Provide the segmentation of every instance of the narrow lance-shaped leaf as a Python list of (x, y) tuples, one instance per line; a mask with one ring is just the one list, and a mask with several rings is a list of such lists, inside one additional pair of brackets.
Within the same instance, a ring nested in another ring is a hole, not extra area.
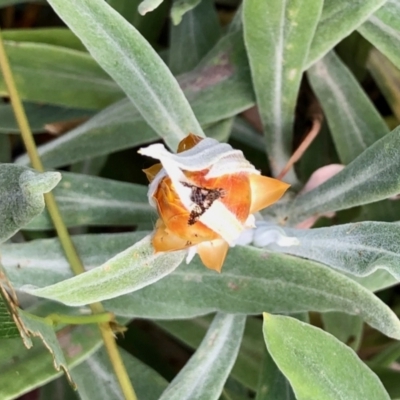
[[(364, 276), (369, 275), (379, 269), (387, 270), (400, 281), (400, 224), (380, 222), (362, 222), (358, 223), (347, 224), (323, 228), (319, 228), (306, 230), (302, 229), (286, 229), (284, 233), (299, 240), (297, 245), (281, 247), (277, 244), (271, 244), (267, 247), (273, 250), (306, 258), (326, 264), (333, 268), (358, 276)], [(268, 235), (269, 227), (260, 227), (257, 234), (256, 245), (263, 246), (263, 237)]]
[[(305, 1), (280, 1), (270, 2), (263, 0), (245, 0), (243, 4), (243, 21), (244, 37), (251, 70), (258, 107), (263, 125), (266, 142), (266, 148), (274, 176), (280, 173), (291, 156), (293, 131), (294, 113), (303, 69), (322, 9), (323, 1), (319, 0)], [(287, 176), (289, 180), (293, 181), (294, 177)]]
[(137, 290), (157, 281), (173, 271), (183, 260), (185, 252), (181, 251), (154, 254), (154, 249), (151, 243), (151, 238), (149, 234), (139, 242), (125, 250), (106, 262), (101, 266), (92, 270), (48, 287), (35, 289), (28, 286), (24, 288), (26, 292), (37, 296), (59, 301), (72, 306), (85, 305), (115, 297)]
[(176, 80), (149, 43), (141, 36), (139, 32), (105, 2), (94, 2), (90, 0), (76, 0), (68, 2), (61, 0), (50, 0), (49, 2), (57, 13), (83, 42), (96, 61), (110, 74), (126, 93), (152, 128), (175, 150), (179, 141), (191, 132), (201, 136), (205, 136)]
[(322, 106), (340, 158), (344, 164), (348, 164), (376, 141), (389, 132), (388, 127), (371, 101), (353, 75), (348, 69), (332, 51), (310, 68), (308, 74), (311, 85)]
[(367, 65), (367, 67), (377, 85), (384, 96), (397, 120), (400, 120), (400, 93), (397, 89), (400, 85), (400, 69), (396, 67), (393, 63), (376, 49), (372, 49), (369, 54)]
[(382, 7), (363, 24), (359, 27), (358, 31), (380, 51), (385, 55), (400, 69), (400, 57), (398, 51), (398, 43), (400, 39), (400, 29), (399, 25), (400, 13), (400, 2), (397, 0), (388, 0), (383, 7)]
[[(33, 337), (39, 337), (46, 348), (51, 354), (52, 364), (56, 371), (64, 371), (69, 381), (72, 385), (74, 384), (68, 368), (67, 362), (60, 344), (54, 330), (53, 324), (47, 319), (31, 313), (29, 311), (20, 309), (14, 293), (11, 288), (9, 295), (0, 287), (4, 299), (7, 301), (9, 309), (13, 316), (13, 318), (20, 333), (23, 343), (20, 338), (20, 347), (24, 344), (27, 349), (30, 349), (34, 343)], [(13, 368), (12, 364), (7, 363), (5, 369)]]
[[(23, 345), (20, 339), (16, 338), (7, 340), (7, 345), (0, 345), (0, 398), (6, 400), (14, 399), (54, 379), (63, 373), (54, 369), (53, 361), (48, 349), (41, 342), (39, 338), (32, 338), (33, 348), (28, 350)], [(61, 349), (64, 353), (67, 364), (71, 368), (84, 360), (101, 345), (101, 338), (99, 330), (96, 325), (83, 325), (62, 330), (57, 333)], [(66, 307), (56, 303), (42, 302), (28, 309), (29, 313), (44, 315), (52, 313), (68, 313)]]
[[(71, 370), (72, 375), (77, 385), (77, 391), (81, 400), (108, 400), (116, 398), (122, 398), (119, 384), (108, 355), (105, 349), (102, 348)], [(139, 399), (148, 400), (158, 400), (162, 392), (167, 386), (167, 382), (153, 370), (141, 362), (123, 349), (119, 348), (122, 359), (136, 393)]]
[[(20, 96), (23, 100), (37, 102), (53, 104), (75, 108), (92, 109), (102, 108), (122, 98), (124, 94), (120, 88), (102, 69), (88, 53), (42, 43), (9, 42), (5, 45)], [(0, 76), (0, 95), (7, 96), (8, 94), (4, 79)]]
[[(24, 102), (24, 109), (27, 116), (32, 133), (42, 133), (49, 130), (48, 127), (56, 123), (61, 123), (65, 124), (82, 122), (93, 116), (94, 112), (93, 110), (89, 110), (59, 106), (39, 104), (28, 102)], [(0, 134), (20, 134), (20, 129), (15, 119), (15, 115), (11, 104), (4, 104), (6, 103), (0, 105)], [(2, 148), (0, 145), (0, 152)]]
[[(341, 311), (361, 316), (366, 322), (392, 337), (400, 337), (400, 323), (394, 313), (372, 293), (347, 277), (320, 264), (291, 256), (274, 253), (252, 247), (241, 247), (237, 246), (229, 250), (223, 274), (218, 274), (203, 267), (197, 257), (188, 266), (184, 265), (157, 282), (138, 291), (104, 302), (107, 309), (121, 316), (166, 319), (189, 318), (217, 311), (228, 313), (258, 314), (265, 310), (275, 313), (293, 313), (307, 311)], [(71, 273), (59, 244), (54, 238), (23, 244), (2, 245), (2, 263), (12, 283), (16, 289), (28, 284), (43, 287), (70, 277)], [(108, 265), (106, 261), (137, 241), (140, 233), (101, 235), (86, 235), (74, 237), (74, 242), (87, 268), (101, 264)], [(110, 282), (102, 282), (100, 286), (94, 279), (86, 284), (97, 297), (103, 289), (113, 289), (112, 273), (108, 274), (101, 267), (90, 271), (99, 275), (104, 274)], [(132, 290), (137, 282), (127, 277), (126, 289)], [(138, 269), (127, 267), (127, 276), (141, 270), (138, 265)], [(78, 293), (71, 301), (88, 296)], [(116, 280), (124, 274), (117, 273)], [(60, 293), (53, 294), (59, 297)]]
[(7, 29), (2, 31), (2, 36), (5, 41), (28, 42), (41, 43), (64, 47), (85, 52), (86, 50), (81, 41), (67, 28), (60, 28), (46, 28), (20, 29)]
[(176, 25), (180, 24), (183, 16), (197, 6), (201, 1), (202, 0), (174, 0), (171, 9), (171, 13), (170, 13), (173, 24)]
[(400, 128), (397, 128), (371, 146), (339, 173), (318, 187), (306, 193), (299, 196), (290, 204), (288, 212), (288, 224), (294, 225), (313, 215), (332, 211), (336, 211), (383, 200), (400, 192), (400, 176), (398, 172), (400, 168), (400, 157), (398, 157), (398, 149), (400, 145)]
[[(141, 226), (145, 226), (150, 230), (153, 226), (155, 218), (154, 209), (149, 205), (147, 197), (147, 187), (140, 185), (85, 175), (62, 172), (63, 179), (54, 192), (58, 204), (66, 226), (96, 225)], [(52, 223), (48, 213), (44, 212), (36, 217), (24, 229), (32, 230), (52, 229)]]
[(206, 335), (198, 349), (189, 361), (167, 388), (160, 398), (160, 400), (200, 400), (204, 399), (213, 400), (217, 400), (221, 394), (224, 385), (233, 365), (237, 355), (241, 341), (246, 317), (242, 315), (233, 315), (217, 314)]
[(163, 1), (164, 0), (143, 0), (139, 5), (138, 10), (141, 15), (144, 15), (152, 11), (158, 7)]
[[(267, 348), (280, 369), (289, 380), (295, 393), (297, 400), (321, 399), (328, 400), (346, 399), (359, 400), (386, 400), (390, 399), (382, 384), (377, 377), (358, 357), (356, 353), (331, 335), (317, 328), (289, 317), (264, 314), (264, 336)], [(335, 355), (327, 362), (325, 356), (329, 355)]]
[[(289, 382), (279, 369), (268, 351), (264, 351), (264, 357), (262, 365), (259, 372), (259, 377), (256, 400), (296, 400), (295, 396)], [(294, 315), (292, 316), (302, 321), (309, 323), (308, 313), (303, 313)]]
[(39, 173), (24, 167), (11, 164), (0, 164), (0, 243), (6, 240), (19, 230), (23, 226), (30, 222), (34, 217), (42, 212), (45, 206), (43, 194), (48, 192), (54, 188), (61, 179), (61, 174), (57, 172), (51, 172)]
[(172, 73), (176, 75), (189, 71), (196, 67), (205, 54), (213, 47), (218, 40), (221, 32), (218, 16), (215, 8), (213, 0), (202, 0), (199, 4), (190, 11), (186, 13), (182, 21), (179, 25), (170, 27), (169, 67)]
[[(247, 317), (243, 337), (237, 359), (232, 369), (231, 374), (238, 382), (254, 390), (257, 388), (257, 376), (261, 363), (261, 353), (260, 349), (263, 345), (263, 340), (261, 332), (261, 322), (258, 318)], [(167, 332), (191, 348), (196, 349), (200, 344), (212, 320), (212, 316), (208, 315), (190, 320), (167, 320), (155, 321), (155, 323)]]
[[(223, 119), (231, 117), (250, 107), (254, 104), (254, 98), (241, 31), (224, 36), (204, 59), (195, 70), (179, 76), (178, 80), (196, 115), (204, 128)], [(56, 139), (39, 147), (38, 151), (45, 166), (50, 167), (64, 166), (87, 158), (105, 154), (151, 142), (157, 140), (158, 136), (154, 130), (148, 125), (138, 111), (127, 98), (110, 106), (79, 127)], [(25, 165), (29, 163), (28, 157), (24, 155), (17, 159), (17, 162)]]
[(324, 330), (331, 334), (342, 342), (351, 347), (354, 351), (358, 351), (360, 346), (363, 333), (363, 323), (362, 319), (358, 316), (337, 312), (330, 312), (324, 313), (321, 316), (323, 322)]
[(260, 370), (259, 385), (257, 389), (257, 393), (256, 400), (296, 400), (292, 389), (289, 382), (278, 368), (270, 354), (266, 350), (265, 352), (264, 359)]
[(386, 3), (387, 0), (354, 0), (350, 2), (347, 0), (336, 0), (334, 1), (324, 1), (324, 5), (318, 25), (304, 69), (308, 69), (312, 64), (322, 57), (343, 39), (356, 29)]

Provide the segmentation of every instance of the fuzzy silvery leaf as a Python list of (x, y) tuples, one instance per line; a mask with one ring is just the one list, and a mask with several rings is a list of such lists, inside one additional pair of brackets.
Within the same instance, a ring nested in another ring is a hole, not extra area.
[[(280, 369), (290, 382), (297, 399), (302, 400), (316, 399), (333, 400), (341, 399), (364, 400), (389, 400), (390, 398), (378, 378), (360, 359), (354, 351), (329, 334), (316, 327), (286, 316), (276, 316), (264, 314), (264, 324), (263, 329), (266, 345), (272, 357)], [(326, 361), (329, 354), (329, 362)]]
[(193, 356), (185, 366), (170, 384), (160, 398), (160, 400), (200, 400), (204, 399), (213, 400), (219, 399), (224, 385), (234, 363), (239, 349), (243, 333), (246, 317), (243, 315), (237, 315), (217, 314), (209, 328), (205, 337)]
[(173, 271), (181, 262), (185, 255), (184, 251), (154, 254), (150, 234), (140, 241), (117, 255), (95, 269), (66, 280), (44, 288), (34, 288), (28, 285), (20, 289), (31, 294), (37, 296), (59, 301), (70, 306), (80, 306), (116, 297), (137, 290), (157, 281)]
[(388, 0), (385, 4), (362, 25), (359, 27), (358, 31), (380, 51), (385, 55), (400, 69), (400, 59), (398, 51), (398, 45), (400, 34), (399, 20), (400, 16), (400, 0)]
[(0, 164), (0, 242), (5, 241), (15, 233), (22, 227), (29, 223), (33, 218), (42, 212), (45, 206), (43, 194), (52, 190), (61, 179), (61, 174), (57, 172), (50, 172), (40, 173), (25, 167), (9, 164)]
[[(347, 277), (320, 264), (288, 255), (273, 253), (258, 248), (237, 246), (229, 250), (223, 274), (206, 269), (197, 257), (188, 265), (183, 265), (155, 283), (136, 291), (105, 302), (107, 309), (121, 316), (166, 319), (188, 318), (213, 312), (258, 314), (266, 310), (275, 313), (294, 313), (308, 311), (340, 311), (361, 316), (366, 322), (392, 337), (400, 337), (400, 323), (393, 312), (371, 292)], [(109, 259), (115, 256), (142, 237), (144, 232), (109, 235), (80, 235), (73, 238), (86, 268), (104, 265), (83, 275), (74, 296), (63, 295), (62, 288), (74, 291), (74, 280), (67, 280), (72, 274), (57, 240), (50, 239), (21, 244), (5, 244), (2, 248), (2, 262), (12, 284), (18, 289), (28, 284), (42, 287), (46, 295), (68, 302), (80, 303), (94, 301), (94, 297), (107, 296), (114, 289), (114, 295), (118, 295), (118, 285), (124, 286), (125, 290), (133, 290), (137, 282), (132, 277), (136, 271), (146, 271), (146, 265), (138, 260), (137, 270), (126, 265), (124, 281), (124, 267), (114, 276), (103, 269)], [(169, 257), (184, 258), (184, 254), (171, 253)], [(99, 283), (86, 277), (100, 277)], [(134, 257), (127, 257), (128, 261), (135, 265)], [(90, 290), (86, 295), (85, 284)], [(165, 268), (175, 269), (174, 265)], [(134, 246), (131, 250), (134, 255)]]
[(397, 151), (400, 146), (400, 127), (399, 126), (369, 147), (341, 171), (321, 185), (310, 191), (300, 195), (287, 205), (284, 210), (278, 210), (282, 218), (287, 217), (287, 224), (293, 226), (311, 216), (328, 212), (342, 210), (383, 200), (400, 193), (400, 176), (398, 172), (400, 168), (400, 158)]
[[(277, 176), (285, 166), (290, 157), (292, 150), (293, 127), (295, 110), (303, 70), (322, 10), (323, 1), (319, 0), (283, 1), (243, 0), (243, 33), (256, 95), (258, 108), (263, 125), (264, 134), (266, 141), (266, 150), (268, 154), (273, 175)], [(294, 175), (292, 170), (290, 175), (285, 178), (291, 183), (294, 179)]]
[(272, 250), (298, 256), (320, 262), (338, 270), (358, 276), (367, 276), (379, 269), (387, 270), (400, 281), (400, 223), (372, 222), (366, 222), (340, 225), (325, 228), (307, 229), (284, 229), (284, 234), (297, 239), (298, 243), (292, 246), (282, 246), (277, 243), (265, 243), (263, 235), (267, 234), (271, 227), (260, 225), (255, 234), (254, 243), (260, 247), (267, 246)]
[[(191, 132), (201, 136), (205, 136), (201, 128), (176, 80), (156, 52), (138, 31), (104, 1), (96, 2), (89, 0), (73, 0), (66, 2), (62, 0), (48, 0), (55, 11), (82, 41), (93, 57), (101, 66), (118, 84), (125, 92), (147, 122), (168, 144), (171, 148), (175, 150), (180, 140)], [(155, 3), (154, 0), (146, 0), (146, 3)]]
[[(180, 75), (177, 79), (202, 127), (207, 127), (225, 118), (229, 118), (252, 106), (254, 102), (254, 96), (241, 32), (235, 32), (224, 36), (193, 71)], [(148, 124), (129, 99), (124, 99), (108, 107), (83, 124), (62, 136), (40, 146), (38, 150), (44, 165), (49, 168), (62, 166), (91, 157), (107, 154), (120, 150), (149, 143), (157, 140), (158, 136), (154, 129)], [(29, 164), (29, 159), (26, 154), (17, 158), (17, 162), (25, 165)], [(133, 134), (140, 131), (140, 135)]]

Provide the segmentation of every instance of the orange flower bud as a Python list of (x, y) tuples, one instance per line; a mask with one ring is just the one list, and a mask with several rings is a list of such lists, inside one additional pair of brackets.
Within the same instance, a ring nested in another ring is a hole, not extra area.
[(220, 272), (230, 244), (232, 246), (243, 231), (253, 226), (254, 218), (252, 214), (278, 201), (288, 188), (288, 184), (275, 179), (262, 176), (244, 157), (241, 151), (234, 150), (227, 144), (221, 144), (210, 138), (205, 139), (191, 134), (180, 142), (177, 155), (169, 153), (162, 145), (156, 144), (140, 150), (140, 153), (160, 160), (162, 164), (157, 164), (145, 170), (146, 175), (151, 183), (149, 189), (149, 202), (157, 208), (160, 218), (157, 222), (152, 242), (156, 252), (172, 251), (189, 249), (189, 258), (198, 253), (205, 266)]

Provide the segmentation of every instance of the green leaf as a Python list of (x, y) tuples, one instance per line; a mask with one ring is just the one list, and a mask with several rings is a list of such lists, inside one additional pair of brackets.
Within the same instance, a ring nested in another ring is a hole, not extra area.
[(303, 69), (322, 9), (323, 0), (270, 2), (263, 0), (245, 0), (243, 4), (243, 21), (244, 37), (251, 70), (258, 107), (263, 125), (266, 142), (266, 147), (273, 175), (278, 175), (282, 170), (291, 156), (293, 131), (294, 115)]
[(314, 64), (309, 70), (308, 76), (312, 87), (322, 106), (340, 159), (344, 164), (348, 164), (370, 146), (389, 132), (388, 127), (371, 101), (353, 75), (334, 53), (330, 52), (322, 59)]
[(398, 383), (400, 375), (398, 371), (391, 368), (387, 368), (371, 366), (373, 372), (377, 374), (378, 377), (381, 381), (390, 396), (391, 399), (398, 400), (400, 399), (400, 387)]
[(227, 142), (229, 139), (232, 129), (234, 120), (233, 116), (232, 118), (227, 118), (207, 127), (205, 131), (207, 137), (211, 137), (221, 142)]
[(163, 393), (159, 400), (217, 400), (222, 392), (223, 387), (237, 356), (244, 329), (245, 320), (245, 316), (239, 315), (217, 314), (208, 330), (206, 335), (201, 344), (195, 353)]
[[(3, 342), (0, 346), (0, 398), (3, 400), (9, 400), (14, 399), (54, 379), (63, 373), (55, 370), (52, 358), (48, 350), (38, 338), (33, 338), (33, 347), (29, 350), (24, 347), (20, 338), (14, 338)], [(101, 342), (100, 332), (97, 326), (93, 325), (82, 325), (68, 329), (60, 330), (57, 335), (63, 352), (68, 365), (71, 368), (81, 362), (100, 346)], [(27, 310), (39, 314), (45, 310), (49, 313), (61, 310), (65, 313), (65, 308), (59, 304), (46, 302)]]
[(335, 312), (322, 313), (322, 318), (324, 329), (335, 337), (342, 342), (346, 344), (350, 347), (357, 352), (360, 346), (363, 332), (363, 323), (362, 319), (358, 316), (353, 315), (349, 315), (345, 313)]
[[(229, 118), (250, 107), (254, 104), (254, 99), (241, 32), (237, 32), (223, 37), (194, 71), (180, 76), (178, 79), (198, 119), (203, 127), (214, 124), (222, 119)], [(43, 162), (46, 167), (59, 167), (91, 157), (107, 154), (119, 150), (144, 144), (158, 139), (157, 134), (145, 121), (129, 100), (125, 99), (100, 112), (89, 121), (61, 137), (39, 147), (39, 153)], [(25, 165), (29, 163), (29, 158), (25, 155), (18, 158), (17, 162)]]
[[(259, 381), (258, 383), (256, 400), (296, 400), (292, 389), (288, 381), (279, 369), (270, 354), (266, 351), (264, 351), (264, 358), (259, 374)], [(296, 318), (308, 323), (308, 314), (298, 314), (293, 316)]]
[(343, 39), (356, 29), (381, 7), (386, 3), (386, 0), (354, 0), (350, 2), (346, 0), (337, 0), (335, 1), (325, 1), (321, 16), (304, 69), (308, 69), (312, 64), (322, 57)]
[[(391, 337), (400, 337), (400, 323), (391, 310), (369, 291), (347, 277), (320, 264), (286, 255), (271, 253), (261, 249), (237, 246), (229, 250), (223, 273), (219, 274), (205, 268), (196, 257), (188, 266), (182, 266), (158, 282), (136, 292), (104, 302), (106, 309), (122, 316), (161, 319), (189, 318), (214, 312), (258, 314), (265, 310), (275, 313), (292, 313), (308, 311), (340, 311), (360, 316), (368, 323)], [(17, 289), (28, 284), (43, 287), (70, 277), (71, 271), (57, 240), (47, 239), (21, 244), (2, 244), (2, 263), (11, 282)], [(103, 267), (111, 264), (106, 261), (137, 241), (143, 232), (124, 234), (74, 236), (74, 242), (86, 268), (105, 264), (81, 276), (84, 281), (88, 275), (93, 277), (93, 282), (87, 282), (93, 292), (77, 294), (77, 298), (106, 295), (102, 290), (111, 290), (116, 280), (122, 279), (124, 270), (128, 276), (140, 271), (139, 265), (123, 268), (115, 275), (107, 274)], [(179, 252), (155, 256), (160, 264), (166, 255), (176, 261), (184, 256)], [(127, 278), (126, 289), (133, 290), (136, 283), (132, 278)], [(108, 282), (96, 283), (97, 275), (107, 276)], [(154, 267), (155, 273), (164, 273), (165, 265), (161, 271)], [(134, 252), (138, 244), (123, 254)], [(135, 265), (132, 255), (127, 261)], [(113, 265), (117, 265), (119, 256), (113, 260)], [(63, 281), (58, 287), (70, 284)], [(151, 248), (144, 245), (151, 252)]]
[(384, 347), (381, 352), (376, 354), (372, 357), (371, 357), (369, 361), (370, 365), (375, 366), (386, 367), (390, 367), (393, 363), (397, 362), (397, 361), (400, 356), (400, 342), (394, 342)]
[(400, 16), (400, 3), (396, 0), (390, 0), (373, 15), (362, 25), (357, 30), (380, 51), (386, 56), (400, 69), (400, 57), (398, 53), (398, 44), (400, 36), (399, 22)]
[(0, 0), (0, 8), (1, 8), (17, 4), (22, 3), (40, 2), (40, 0)]
[[(21, 244), (11, 243), (3, 244), (1, 248), (2, 263), (10, 280), (17, 289), (26, 284), (32, 284), (38, 286), (47, 286), (64, 280), (73, 276), (68, 262), (65, 258), (62, 248), (58, 239), (45, 239), (43, 240), (35, 240)], [(133, 233), (117, 234), (81, 235), (72, 236), (72, 240), (81, 258), (86, 270), (90, 270), (106, 262), (106, 261), (135, 243), (144, 238), (147, 232), (135, 232)]]
[(371, 274), (366, 276), (360, 277), (348, 274), (344, 274), (353, 280), (357, 282), (370, 291), (375, 292), (391, 287), (397, 284), (398, 280), (391, 275), (388, 271), (379, 269)]
[(71, 29), (82, 41), (94, 58), (111, 77), (120, 85), (148, 123), (167, 143), (171, 148), (175, 149), (181, 139), (185, 137), (191, 132), (200, 135), (204, 134), (176, 80), (149, 43), (141, 36), (139, 32), (105, 2), (95, 3), (89, 0), (77, 0), (66, 2), (62, 0), (50, 0), (49, 2), (57, 13)]
[[(339, 398), (357, 400), (386, 400), (390, 399), (382, 384), (377, 377), (358, 357), (355, 352), (329, 334), (317, 328), (289, 317), (264, 314), (264, 337), (268, 350), (280, 369), (288, 379), (291, 384), (297, 399), (302, 400), (314, 399), (335, 400)], [(326, 355), (332, 355), (327, 362)]]
[(85, 52), (86, 50), (82, 43), (69, 29), (61, 28), (35, 28), (33, 29), (11, 29), (3, 30), (2, 33), (3, 39), (7, 41), (26, 42), (30, 42), (41, 43), (64, 47)]
[(12, 164), (0, 164), (0, 243), (8, 239), (22, 227), (31, 221), (34, 217), (42, 212), (45, 205), (43, 195), (53, 189), (61, 179), (60, 173), (56, 172), (51, 172), (39, 173), (21, 166), (17, 166)]
[(0, 163), (7, 163), (11, 162), (11, 145), (9, 137), (7, 136), (0, 135)]
[(380, 90), (383, 94), (397, 120), (400, 120), (400, 94), (396, 87), (400, 86), (400, 70), (384, 56), (375, 49), (372, 49), (369, 55), (367, 66), (369, 71), (374, 79)]
[[(78, 389), (79, 396), (81, 400), (107, 400), (121, 398), (120, 387), (116, 377), (108, 355), (105, 349), (101, 348), (97, 352), (74, 368), (71, 372)], [(157, 400), (167, 386), (167, 382), (161, 376), (127, 352), (121, 348), (119, 348), (122, 359), (136, 393), (139, 399), (152, 400)]]
[[(93, 114), (93, 110), (88, 110), (65, 107), (24, 102), (24, 108), (32, 133), (42, 133), (46, 130), (46, 126), (55, 123), (71, 121), (77, 121), (77, 120), (91, 117)], [(0, 134), (20, 134), (20, 130), (15, 118), (14, 112), (11, 104), (0, 104)]]
[(120, 296), (140, 289), (157, 281), (173, 271), (181, 262), (185, 255), (184, 251), (154, 254), (150, 234), (140, 241), (112, 258), (99, 267), (59, 283), (43, 288), (33, 288), (26, 286), (20, 289), (30, 294), (58, 301), (71, 306), (87, 305), (95, 302)]
[(335, 48), (335, 52), (353, 74), (358, 82), (362, 82), (366, 79), (367, 75), (366, 63), (370, 52), (373, 47), (358, 31), (353, 31), (350, 35), (340, 42)]
[(219, 38), (221, 31), (217, 14), (213, 0), (202, 0), (201, 3), (192, 10), (186, 13), (181, 23), (177, 26), (170, 26), (170, 33), (169, 62), (169, 67), (172, 73), (176, 75), (189, 71), (196, 67), (205, 54), (215, 45)]
[(20, 333), (10, 312), (7, 306), (7, 304), (0, 289), (0, 341), (4, 339), (11, 338), (20, 337)]
[[(282, 247), (276, 244), (271, 244), (267, 248), (277, 251), (298, 256), (320, 262), (338, 270), (358, 276), (366, 276), (379, 269), (385, 269), (400, 281), (400, 224), (380, 222), (367, 222), (339, 225), (325, 228), (307, 229), (289, 229), (285, 231), (288, 236), (298, 238), (300, 244), (286, 247)], [(261, 227), (257, 243), (262, 245)], [(268, 233), (267, 227), (264, 233)]]
[[(104, 155), (116, 151), (149, 143), (158, 139), (158, 137), (154, 130), (145, 122), (138, 112), (128, 100), (123, 100), (114, 104), (97, 114), (89, 120), (61, 137), (38, 147), (39, 154), (43, 163), (47, 168), (64, 166), (92, 157)], [(19, 164), (29, 164), (29, 159), (26, 154), (16, 159)], [(136, 134), (140, 131), (140, 135)]]
[[(5, 44), (20, 96), (23, 100), (61, 105), (74, 108), (96, 109), (105, 107), (123, 97), (122, 91), (98, 65), (88, 53), (42, 43), (7, 42)], [(0, 95), (6, 96), (8, 92), (2, 77), (0, 77)]]
[(52, 399), (55, 393), (57, 393), (57, 400), (80, 400), (76, 390), (74, 390), (63, 376), (62, 376), (40, 387), (38, 400), (45, 400)]
[(299, 196), (289, 205), (288, 224), (294, 225), (313, 215), (333, 211), (337, 211), (382, 200), (400, 193), (400, 176), (398, 172), (400, 168), (400, 161), (397, 150), (400, 145), (400, 128), (397, 128), (373, 144), (345, 168), (333, 177), (313, 190)]
[[(151, 228), (155, 219), (154, 209), (149, 205), (147, 195), (147, 186), (133, 184), (80, 174), (76, 174), (63, 172), (61, 184), (53, 191), (66, 226), (98, 225), (103, 226), (111, 225), (118, 226), (145, 226)], [(25, 228), (31, 230), (52, 229), (51, 219), (47, 211), (34, 218)]]
[(265, 146), (264, 145), (264, 141), (262, 135), (249, 123), (243, 118), (237, 117), (234, 121), (232, 129), (231, 137), (236, 140), (246, 145), (251, 147), (255, 150), (259, 151), (263, 151)]
[(18, 309), (18, 315), (23, 324), (24, 330), (28, 331), (30, 336), (36, 336), (40, 338), (48, 351), (50, 352), (53, 359), (54, 368), (58, 371), (62, 369), (70, 381), (73, 382), (68, 369), (67, 362), (53, 327), (49, 322), (42, 318), (23, 310)]
[(171, 9), (171, 13), (170, 13), (173, 24), (176, 25), (180, 24), (184, 15), (194, 9), (202, 0), (174, 0)]
[(292, 389), (288, 381), (280, 371), (269, 353), (265, 352), (263, 363), (261, 367), (259, 385), (257, 389), (257, 393), (256, 400), (296, 400)]
[[(257, 386), (257, 376), (261, 363), (261, 355), (260, 348), (262, 348), (263, 341), (261, 333), (261, 322), (259, 319), (247, 317), (243, 337), (237, 359), (232, 369), (231, 375), (242, 384), (254, 390)], [(156, 324), (164, 329), (171, 335), (177, 338), (185, 344), (194, 349), (198, 347), (211, 322), (211, 316), (197, 318), (192, 320), (173, 320), (155, 321)]]
[(144, 15), (156, 9), (163, 1), (164, 0), (143, 0), (139, 5), (138, 10), (141, 15)]

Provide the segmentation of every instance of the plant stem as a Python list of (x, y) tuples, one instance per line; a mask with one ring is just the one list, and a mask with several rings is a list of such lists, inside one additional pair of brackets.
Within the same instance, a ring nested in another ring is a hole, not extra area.
[[(20, 98), (15, 83), (6, 52), (0, 29), (0, 65), (18, 125), (20, 129), (22, 138), (24, 143), (32, 165), (38, 171), (43, 172), (44, 168), (37, 150), (35, 142)], [(51, 192), (44, 195), (47, 208), (68, 261), (74, 274), (77, 275), (85, 272), (83, 264), (75, 248), (61, 215), (54, 196)], [(135, 393), (124, 365), (120, 354), (111, 328), (108, 322), (103, 322), (98, 324), (107, 351), (112, 365), (126, 400), (137, 400)], [(94, 314), (106, 313), (101, 303), (94, 303), (89, 306)]]
[(109, 312), (99, 314), (83, 315), (66, 315), (54, 313), (48, 315), (44, 318), (48, 321), (53, 325), (62, 324), (75, 325), (90, 324), (110, 322), (113, 320), (114, 316), (113, 314)]

